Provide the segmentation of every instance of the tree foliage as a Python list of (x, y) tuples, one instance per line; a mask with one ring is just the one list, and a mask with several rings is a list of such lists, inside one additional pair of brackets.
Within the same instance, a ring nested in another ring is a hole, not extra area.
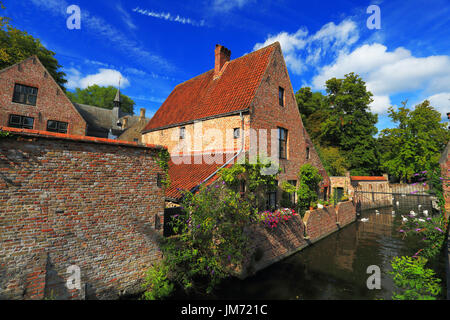
[(322, 127), (321, 140), (328, 142), (328, 145), (338, 147), (342, 152), (347, 161), (347, 165), (353, 175), (370, 175), (378, 172), (379, 158), (376, 141), (374, 136), (377, 132), (375, 125), (378, 120), (377, 115), (370, 112), (369, 105), (372, 101), (372, 93), (366, 89), (365, 83), (357, 74), (351, 73), (346, 75), (343, 79), (332, 78), (326, 82), (327, 100), (330, 104), (331, 111), (326, 121)]
[[(112, 109), (114, 105), (114, 100), (117, 92), (117, 88), (113, 86), (104, 87), (96, 85), (92, 85), (84, 89), (76, 88), (75, 93), (67, 92), (68, 97), (72, 102), (96, 106), (108, 109)], [(131, 98), (125, 95), (120, 94), (121, 100), (121, 107), (122, 111), (129, 113), (134, 114), (133, 110), (135, 103)]]
[(376, 115), (370, 112), (369, 105), (372, 101), (372, 93), (366, 90), (365, 82), (356, 74), (349, 73), (342, 79), (331, 78), (326, 83), (326, 97), (319, 92), (312, 92), (309, 87), (302, 88), (296, 93), (296, 97), (300, 113), (301, 113), (304, 125), (312, 140), (327, 171), (330, 175), (343, 174), (347, 168), (355, 175), (369, 175), (379, 172), (379, 155), (377, 142), (374, 136), (377, 132), (375, 125), (378, 120)]
[(389, 116), (393, 122), (397, 124), (397, 128), (385, 129), (381, 132), (379, 139), (380, 150), (382, 154), (382, 168), (392, 175), (403, 181), (410, 181), (415, 173), (425, 170), (434, 170), (438, 165), (438, 160), (450, 137), (449, 131), (445, 128), (445, 124), (441, 122), (441, 114), (431, 106), (429, 101), (425, 100), (422, 104), (416, 105), (414, 110), (411, 110), (406, 107), (406, 101), (396, 112), (393, 107), (389, 107)]
[(43, 46), (39, 39), (35, 38), (24, 31), (18, 30), (11, 25), (9, 17), (0, 17), (0, 69), (2, 69), (15, 64), (28, 58), (31, 56), (36, 55), (61, 88), (65, 90), (64, 85), (67, 81), (65, 78), (66, 74), (59, 70), (61, 66), (55, 57), (55, 53), (49, 50)]

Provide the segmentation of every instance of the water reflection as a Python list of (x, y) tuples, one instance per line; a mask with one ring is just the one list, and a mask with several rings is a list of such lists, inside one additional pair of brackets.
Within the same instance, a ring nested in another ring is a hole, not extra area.
[[(356, 222), (286, 259), (259, 272), (255, 275), (243, 281), (233, 279), (225, 281), (214, 294), (203, 298), (214, 299), (380, 299), (391, 299), (393, 286), (392, 278), (388, 273), (391, 269), (390, 262), (394, 256), (413, 255), (418, 246), (417, 239), (407, 238), (402, 240), (402, 234), (398, 232), (402, 224), (402, 215), (407, 216), (412, 208), (409, 206), (379, 209), (378, 215), (374, 210), (363, 212)], [(380, 290), (369, 290), (366, 285), (367, 278), (371, 276), (365, 272), (370, 265), (378, 265), (382, 272)], [(368, 222), (361, 222), (360, 218), (367, 218)], [(396, 214), (392, 215), (394, 209)]]

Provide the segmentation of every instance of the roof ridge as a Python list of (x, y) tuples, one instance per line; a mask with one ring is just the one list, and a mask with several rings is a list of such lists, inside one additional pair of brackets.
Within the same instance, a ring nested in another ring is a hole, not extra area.
[[(258, 52), (268, 48), (276, 45), (277, 43), (279, 46), (279, 42), (277, 41), (270, 44), (268, 45), (259, 49), (245, 54), (241, 56), (234, 59), (230, 60), (226, 62), (227, 65), (233, 63), (238, 60)], [(216, 70), (213, 68), (200, 74), (182, 82), (178, 84), (174, 87), (174, 89), (181, 85), (186, 83), (199, 77), (205, 75), (210, 72), (214, 72)]]

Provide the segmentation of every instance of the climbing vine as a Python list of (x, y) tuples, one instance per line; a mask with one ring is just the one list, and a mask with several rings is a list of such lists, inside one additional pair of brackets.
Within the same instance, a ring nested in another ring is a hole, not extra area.
[(155, 160), (159, 166), (165, 173), (165, 177), (162, 182), (164, 184), (165, 188), (169, 187), (171, 182), (170, 179), (169, 172), (168, 174), (169, 168), (170, 154), (167, 149), (161, 149), (157, 154), (155, 158)]

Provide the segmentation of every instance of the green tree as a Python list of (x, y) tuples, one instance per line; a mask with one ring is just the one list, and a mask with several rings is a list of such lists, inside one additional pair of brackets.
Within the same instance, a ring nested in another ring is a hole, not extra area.
[(346, 160), (339, 148), (335, 147), (325, 147), (315, 146), (323, 165), (327, 172), (331, 176), (344, 176), (347, 170), (346, 165)]
[(347, 165), (353, 175), (369, 175), (379, 172), (379, 155), (376, 140), (374, 136), (377, 132), (376, 124), (378, 120), (377, 115), (370, 112), (369, 105), (372, 101), (372, 93), (366, 89), (365, 82), (357, 75), (353, 73), (349, 73), (342, 79), (332, 78), (326, 82), (327, 100), (332, 111), (328, 113), (328, 117), (322, 125), (321, 129), (320, 141), (325, 141), (327, 145), (337, 147), (341, 150), (347, 161)]
[[(18, 30), (11, 25), (9, 17), (0, 17), (0, 69), (5, 68), (21, 61), (33, 55), (37, 56), (48, 71), (62, 89), (65, 90), (64, 85), (67, 81), (65, 78), (66, 74), (59, 70), (61, 66), (55, 57), (55, 53), (49, 50), (42, 45), (39, 39), (35, 38), (24, 31)], [(1, 2), (0, 5), (3, 9)]]
[(298, 174), (299, 180), (299, 186), (297, 190), (298, 203), (299, 209), (300, 214), (303, 215), (303, 212), (309, 208), (309, 206), (317, 202), (318, 198), (319, 184), (324, 178), (319, 174), (319, 170), (315, 167), (310, 164), (304, 164), (300, 169)]
[[(74, 93), (70, 92), (67, 92), (68, 97), (72, 102), (77, 103), (91, 105), (109, 109), (113, 109), (113, 102), (117, 92), (117, 88), (113, 86), (104, 87), (96, 85), (92, 85), (84, 89), (76, 88)], [(129, 113), (134, 114), (133, 110), (135, 103), (131, 98), (125, 95), (120, 94), (121, 100), (121, 107), (122, 111)]]
[(396, 128), (386, 129), (382, 131), (378, 140), (382, 154), (381, 165), (390, 174), (405, 182), (411, 181), (414, 174), (426, 170), (434, 170), (438, 166), (438, 162), (440, 155), (450, 138), (450, 134), (446, 127), (445, 123), (441, 122), (441, 114), (431, 106), (429, 101), (425, 100), (412, 111), (406, 107), (406, 101), (396, 112), (393, 107), (389, 107), (389, 116), (397, 126)]

